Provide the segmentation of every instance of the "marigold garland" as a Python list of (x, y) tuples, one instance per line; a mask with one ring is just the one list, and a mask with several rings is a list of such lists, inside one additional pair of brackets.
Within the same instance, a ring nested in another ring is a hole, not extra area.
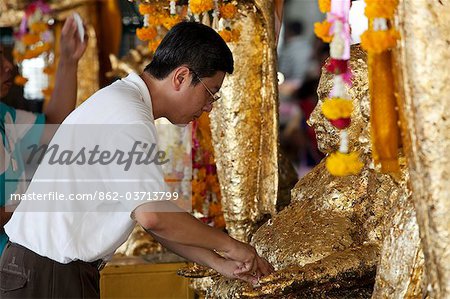
[(382, 0), (384, 1), (376, 0), (367, 0), (369, 1), (364, 1), (366, 2), (365, 15), (369, 18), (391, 18), (394, 14), (396, 8), (397, 8), (398, 4), (398, 0)]
[(325, 20), (326, 21), (320, 22), (316, 22), (314, 25), (314, 32), (316, 35), (318, 37), (324, 41), (326, 43), (330, 43), (332, 39), (332, 37), (330, 34), (331, 23)]
[(136, 34), (139, 39), (143, 41), (148, 41), (153, 39), (157, 36), (157, 32), (156, 28), (152, 27), (146, 27), (142, 28), (138, 28), (136, 31)]
[(25, 34), (22, 38), (22, 41), (24, 45), (29, 46), (34, 44), (40, 41), (40, 36), (38, 34), (30, 33), (29, 34)]
[(331, 0), (320, 0), (318, 1), (319, 9), (322, 13), (326, 13), (330, 11), (331, 9)]
[(182, 21), (181, 17), (177, 15), (173, 16), (171, 16), (163, 18), (161, 22), (164, 27), (168, 30), (169, 30), (174, 26)]
[[(47, 22), (51, 17), (51, 10), (48, 4), (39, 0), (31, 3), (26, 7), (25, 12), (20, 25), (15, 29), (14, 36), (15, 42), (14, 44), (13, 55), (15, 62), (19, 64), (19, 70), (21, 69), (20, 64), (26, 59), (30, 59), (38, 57), (45, 53), (51, 54), (53, 45), (53, 34)], [(15, 79), (15, 83), (19, 85), (24, 85), (28, 80), (22, 76), (17, 76)], [(53, 63), (52, 59), (53, 55), (44, 55), (42, 57), (47, 66)], [(46, 88), (42, 91), (45, 97), (46, 95)]]
[(212, 10), (214, 7), (214, 1), (212, 0), (190, 0), (189, 3), (189, 7), (192, 13), (195, 14), (199, 14)]
[(398, 4), (398, 0), (386, 0), (382, 1), (374, 0), (366, 0), (366, 6), (365, 13), (369, 20), (369, 29), (361, 35), (361, 45), (368, 53), (369, 84), (371, 101), (371, 122), (372, 154), (375, 165), (381, 165), (381, 172), (391, 173), (400, 171), (398, 160), (399, 137), (398, 118), (396, 107), (396, 99), (393, 78), (394, 78), (391, 52), (400, 36), (393, 26), (392, 20), (394, 16), (395, 10)]
[(321, 23), (315, 23), (314, 30), (316, 35), (324, 41), (330, 43), (330, 59), (326, 66), (326, 71), (334, 75), (333, 79), (334, 85), (328, 97), (323, 103), (321, 108), (323, 114), (330, 122), (334, 127), (340, 130), (340, 146), (338, 151), (333, 153), (328, 156), (325, 163), (328, 170), (332, 175), (339, 176), (345, 176), (359, 173), (364, 164), (359, 159), (358, 153), (354, 152), (349, 153), (348, 142), (348, 136), (346, 130), (351, 123), (351, 116), (353, 109), (353, 103), (346, 90), (345, 85), (351, 86), (351, 79), (352, 77), (348, 62), (350, 58), (350, 31), (349, 20), (350, 0), (333, 0), (331, 1), (319, 0), (319, 7), (322, 12), (327, 12), (327, 19)]
[(227, 19), (231, 19), (234, 18), (237, 12), (237, 8), (234, 4), (230, 3), (229, 3), (222, 5), (220, 8), (220, 14), (223, 18)]
[(157, 10), (155, 6), (154, 5), (146, 4), (140, 4), (139, 7), (139, 12), (141, 15), (150, 14), (154, 14)]
[(395, 47), (397, 41), (399, 37), (399, 33), (394, 29), (388, 29), (390, 30), (376, 31), (369, 30), (364, 32), (361, 36), (361, 45), (366, 51), (374, 53), (380, 53)]

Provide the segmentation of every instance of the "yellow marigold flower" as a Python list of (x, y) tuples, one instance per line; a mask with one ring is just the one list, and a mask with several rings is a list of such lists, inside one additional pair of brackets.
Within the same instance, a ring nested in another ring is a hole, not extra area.
[(318, 1), (319, 9), (322, 13), (326, 13), (330, 11), (331, 9), (331, 0), (320, 0)]
[(232, 32), (229, 30), (225, 29), (223, 30), (222, 30), (218, 32), (219, 34), (225, 42), (231, 42), (232, 40)]
[(148, 14), (152, 14), (156, 12), (156, 7), (152, 5), (148, 4), (140, 4), (139, 7), (139, 13), (142, 15)]
[(25, 34), (22, 38), (22, 42), (27, 46), (32, 45), (38, 42), (40, 39), (39, 35), (35, 34)]
[(19, 86), (22, 86), (26, 84), (28, 80), (28, 79), (20, 75), (17, 75), (14, 79), (14, 83)]
[(368, 30), (364, 32), (361, 36), (361, 44), (362, 48), (368, 52), (376, 53), (380, 53), (387, 50), (395, 47), (397, 39), (399, 39), (399, 33), (394, 29), (390, 29), (386, 31), (378, 31)]
[(47, 23), (43, 22), (36, 22), (30, 25), (30, 31), (37, 34), (44, 32), (48, 30), (48, 26)]
[(155, 27), (161, 25), (163, 25), (164, 20), (166, 19), (166, 15), (161, 13), (154, 13), (149, 19), (149, 24)]
[(157, 35), (157, 31), (155, 27), (145, 27), (143, 28), (139, 28), (136, 30), (136, 34), (139, 39), (143, 41), (148, 41), (154, 39)]
[(314, 25), (314, 31), (317, 37), (318, 37), (327, 43), (330, 43), (332, 39), (332, 37), (330, 34), (331, 23), (325, 20), (326, 21), (320, 22), (316, 22)]
[(359, 173), (364, 165), (361, 161), (357, 152), (352, 152), (347, 154), (338, 152), (334, 152), (325, 160), (326, 167), (331, 174), (335, 176), (342, 176), (355, 175)]
[(237, 8), (234, 4), (230, 3), (228, 3), (226, 4), (221, 6), (220, 9), (220, 14), (223, 18), (228, 19), (233, 19), (235, 16), (237, 12)]
[(394, 15), (395, 9), (397, 8), (398, 4), (398, 0), (368, 0), (364, 2), (366, 2), (365, 15), (369, 18), (392, 18)]
[(166, 29), (170, 30), (172, 27), (181, 22), (181, 17), (178, 15), (173, 16), (165, 17), (162, 22), (162, 24)]
[(344, 118), (350, 118), (353, 110), (353, 104), (351, 100), (344, 99), (340, 98), (332, 98), (330, 99), (325, 99), (321, 107), (323, 115), (328, 119), (332, 120)]
[(189, 6), (193, 14), (202, 14), (200, 13), (206, 12), (213, 9), (214, 8), (214, 4), (213, 0), (190, 0), (189, 2)]

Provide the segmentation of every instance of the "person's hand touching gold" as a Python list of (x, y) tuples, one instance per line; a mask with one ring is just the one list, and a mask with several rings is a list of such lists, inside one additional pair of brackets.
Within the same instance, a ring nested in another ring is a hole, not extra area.
[(226, 259), (231, 260), (237, 262), (238, 267), (233, 273), (234, 277), (247, 281), (251, 282), (255, 284), (259, 279), (261, 277), (268, 275), (274, 271), (273, 267), (268, 263), (268, 261), (258, 255), (254, 247), (248, 244), (235, 240), (235, 241), (229, 250), (223, 253), (223, 255)]

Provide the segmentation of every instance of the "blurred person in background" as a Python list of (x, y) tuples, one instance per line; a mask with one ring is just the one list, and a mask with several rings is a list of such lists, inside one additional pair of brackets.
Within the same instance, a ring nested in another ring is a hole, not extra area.
[[(5, 205), (11, 194), (18, 193), (24, 193), (27, 187), (24, 162), (23, 160), (26, 148), (30, 145), (39, 143), (43, 134), (44, 124), (60, 124), (75, 107), (77, 96), (77, 77), (78, 63), (86, 49), (88, 38), (86, 34), (83, 42), (81, 42), (75, 19), (71, 15), (66, 21), (61, 32), (60, 43), (60, 58), (56, 75), (55, 86), (50, 101), (42, 113), (34, 113), (14, 108), (0, 101), (0, 131), (1, 135), (0, 150), (0, 185), (5, 187), (0, 191), (0, 256), (8, 240), (3, 227), (10, 219), (12, 212), (6, 210)], [(0, 99), (5, 98), (13, 85), (14, 79), (13, 73), (14, 65), (5, 57), (4, 48), (0, 44)], [(14, 180), (14, 182), (5, 183), (5, 178)]]

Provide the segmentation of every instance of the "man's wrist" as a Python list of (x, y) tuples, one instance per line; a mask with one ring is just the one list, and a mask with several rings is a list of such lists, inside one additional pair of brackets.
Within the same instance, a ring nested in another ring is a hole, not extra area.
[(63, 56), (60, 58), (59, 65), (60, 67), (69, 68), (77, 68), (78, 66), (78, 60), (76, 59), (64, 57)]

